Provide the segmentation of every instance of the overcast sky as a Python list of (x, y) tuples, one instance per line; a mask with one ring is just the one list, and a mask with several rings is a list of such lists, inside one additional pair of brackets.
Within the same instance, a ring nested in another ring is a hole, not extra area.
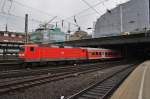
[[(68, 26), (68, 22), (71, 23), (71, 28), (73, 32), (76, 29), (73, 16), (76, 16), (76, 19), (79, 26), (81, 26), (81, 29), (86, 30), (86, 28), (91, 27), (93, 27), (93, 22), (95, 22), (97, 18), (98, 18), (107, 11), (105, 10), (107, 9), (111, 9), (117, 6), (118, 4), (123, 3), (128, 1), (130, 0), (0, 0), (0, 30), (3, 30), (6, 23), (8, 24), (8, 26), (9, 30), (14, 31), (24, 31), (24, 17), (25, 13), (28, 13), (29, 15), (30, 20), (29, 21), (29, 29), (30, 31), (33, 29), (37, 28), (39, 24), (41, 24), (50, 20), (55, 16), (57, 16), (57, 18), (51, 23), (55, 24), (57, 22), (59, 27), (60, 27), (65, 31), (67, 30)], [(94, 9), (90, 9), (85, 11), (85, 9), (88, 9), (89, 7), (84, 1), (88, 2), (91, 6), (96, 5), (98, 6), (94, 6)], [(61, 26), (61, 20), (62, 20), (65, 19), (63, 29)], [(99, 3), (102, 2), (105, 1), (104, 3)], [(83, 13), (78, 13), (81, 12)]]

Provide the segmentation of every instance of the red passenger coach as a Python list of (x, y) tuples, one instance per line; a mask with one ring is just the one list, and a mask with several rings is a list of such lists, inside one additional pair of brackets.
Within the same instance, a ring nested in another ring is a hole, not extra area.
[(121, 58), (121, 57), (120, 53), (109, 49), (95, 48), (87, 48), (88, 55), (88, 59), (94, 60), (95, 59), (108, 59), (117, 58)]

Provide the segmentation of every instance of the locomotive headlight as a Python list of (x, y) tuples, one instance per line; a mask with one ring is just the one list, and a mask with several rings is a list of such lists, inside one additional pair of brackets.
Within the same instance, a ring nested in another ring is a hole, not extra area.
[(19, 56), (26, 56), (23, 54), (19, 54)]

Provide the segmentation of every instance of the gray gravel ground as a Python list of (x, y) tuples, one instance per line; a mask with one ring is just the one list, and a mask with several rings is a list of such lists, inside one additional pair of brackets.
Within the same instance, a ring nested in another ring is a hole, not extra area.
[[(98, 81), (98, 80), (102, 80), (104, 77), (109, 76), (110, 72), (112, 72), (112, 69), (119, 70), (121, 69), (119, 68), (111, 67), (113, 68), (106, 69), (102, 71), (99, 71), (91, 73), (79, 75), (76, 75), (76, 77), (68, 78), (63, 80), (52, 82), (38, 86), (26, 89), (27, 90), (22, 90), (14, 92), (8, 93), (10, 94), (2, 95), (1, 94), (0, 99), (60, 99), (60, 96), (64, 96), (67, 97), (74, 94), (79, 91), (82, 90), (92, 84)], [(122, 66), (122, 68), (126, 67), (127, 66)]]

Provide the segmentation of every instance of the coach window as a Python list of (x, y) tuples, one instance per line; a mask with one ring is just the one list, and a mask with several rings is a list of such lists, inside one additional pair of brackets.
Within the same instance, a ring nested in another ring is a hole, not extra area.
[(96, 55), (98, 55), (98, 52), (96, 52)]
[(104, 51), (103, 53), (102, 51), (102, 55), (105, 55)]
[(107, 55), (108, 57), (110, 53), (108, 51)]
[(99, 52), (99, 55), (101, 55), (101, 52)]
[(108, 56), (111, 54), (108, 52), (107, 55)]
[(106, 51), (105, 56), (108, 56), (108, 52), (107, 53)]
[(108, 52), (108, 57), (110, 54), (110, 52)]
[(92, 54), (93, 55), (95, 55), (94, 51)]
[(93, 51), (92, 54), (93, 55), (94, 55)]
[(113, 55), (115, 53), (111, 53), (110, 51), (110, 55)]
[(34, 50), (34, 47), (30, 47), (30, 51), (33, 52), (34, 52), (35, 48)]

